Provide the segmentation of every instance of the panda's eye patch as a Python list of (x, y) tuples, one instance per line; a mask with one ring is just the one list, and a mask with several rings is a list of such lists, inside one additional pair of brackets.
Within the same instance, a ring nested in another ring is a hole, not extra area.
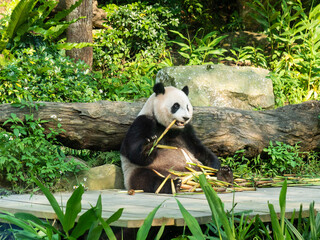
[(174, 113), (175, 113), (179, 110), (180, 106), (180, 104), (179, 103), (175, 103), (171, 108), (171, 112)]

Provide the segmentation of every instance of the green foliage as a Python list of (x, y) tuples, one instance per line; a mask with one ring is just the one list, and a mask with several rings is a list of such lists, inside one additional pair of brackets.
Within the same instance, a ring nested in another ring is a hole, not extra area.
[(244, 47), (230, 49), (231, 56), (227, 56), (226, 59), (227, 60), (235, 62), (236, 65), (239, 65), (241, 63), (246, 63), (248, 60), (251, 66), (267, 68), (267, 60), (264, 54), (264, 50), (259, 47), (246, 46)]
[(152, 93), (153, 79), (157, 71), (160, 67), (158, 64), (164, 53), (166, 45), (167, 33), (167, 29), (178, 25), (178, 20), (169, 8), (161, 6), (160, 4), (148, 5), (145, 3), (138, 2), (121, 6), (110, 4), (105, 7), (108, 18), (106, 23), (109, 26), (105, 29), (95, 31), (94, 36), (94, 41), (96, 45), (94, 48), (94, 56), (93, 69), (101, 71), (103, 78), (100, 83), (100, 87), (103, 97), (111, 100), (129, 100), (147, 97)]
[(120, 167), (121, 163), (120, 156), (120, 152), (118, 151), (114, 151), (104, 152), (96, 151), (85, 149), (80, 150), (68, 148), (66, 147), (62, 147), (62, 150), (66, 156), (71, 155), (69, 156), (77, 157), (85, 161), (90, 166), (88, 167), (93, 167), (100, 166), (106, 164), (114, 164)]
[(44, 1), (46, 0), (20, 0), (12, 11), (7, 27), (1, 28), (0, 51), (1, 52), (6, 48), (12, 49), (17, 46), (17, 45), (26, 34), (31, 32), (34, 34), (38, 34), (42, 35), (46, 39), (55, 39), (59, 37), (65, 30), (68, 26), (78, 20), (78, 19), (73, 20), (68, 22), (63, 20), (68, 14), (81, 4), (82, 0), (77, 1), (75, 4), (68, 9), (59, 12), (53, 17), (48, 20), (47, 18), (52, 11), (54, 9), (58, 2), (54, 0)]
[[(319, 157), (317, 153), (305, 153), (300, 151), (300, 147), (298, 143), (293, 146), (280, 142), (276, 141), (275, 144), (270, 141), (269, 146), (263, 150), (264, 154), (259, 155), (251, 159), (250, 159), (245, 156), (245, 150), (240, 150), (236, 152), (234, 156), (230, 157), (226, 157), (225, 159), (221, 158), (223, 164), (230, 166), (236, 174), (247, 176), (251, 176), (255, 174), (266, 176), (273, 176), (285, 174), (296, 173), (300, 173), (309, 174), (316, 171), (311, 169), (317, 169), (320, 167), (318, 163)], [(307, 157), (307, 161), (304, 161), (303, 157)]]
[(87, 66), (82, 62), (74, 63), (70, 58), (62, 56), (54, 47), (40, 46), (36, 48), (27, 48), (17, 52), (16, 58), (9, 63), (4, 67), (0, 68), (0, 103), (10, 103), (20, 101), (26, 99), (30, 96), (35, 100), (40, 101), (71, 102), (87, 102), (96, 101), (101, 99), (95, 74), (90, 72)]
[(55, 138), (62, 130), (58, 118), (57, 121), (57, 129), (50, 128), (50, 132), (46, 135), (43, 125), (49, 121), (34, 119), (33, 114), (26, 114), (23, 121), (15, 115), (17, 114), (12, 113), (10, 118), (4, 124), (5, 126), (9, 126), (12, 132), (0, 131), (0, 170), (3, 175), (12, 185), (14, 189), (19, 191), (25, 188), (29, 189), (34, 187), (34, 183), (31, 177), (33, 175), (46, 182), (50, 187), (54, 187), (60, 180), (66, 172), (76, 172), (83, 168), (73, 161), (65, 162), (65, 156), (57, 145), (55, 145)]
[(179, 54), (186, 59), (186, 65), (194, 65), (207, 63), (211, 61), (211, 58), (215, 57), (222, 56), (226, 50), (218, 47), (220, 41), (227, 37), (227, 35), (217, 37), (218, 32), (214, 31), (209, 33), (204, 36), (199, 38), (198, 35), (204, 29), (199, 29), (193, 38), (190, 37), (188, 32), (188, 37), (183, 36), (180, 32), (171, 30), (171, 31), (179, 36), (183, 41), (170, 41), (180, 46)]
[(303, 160), (303, 159), (301, 155), (302, 154), (299, 149), (298, 143), (293, 146), (281, 142), (275, 141), (276, 145), (275, 145), (270, 141), (268, 148), (264, 148), (264, 152), (268, 153), (268, 158), (265, 163), (267, 166), (265, 170), (268, 171), (274, 172), (276, 174), (280, 174), (285, 172), (288, 173), (293, 173), (291, 172), (296, 171), (302, 166)]
[(286, 102), (293, 103), (298, 103), (305, 100), (314, 99), (318, 99), (319, 89), (320, 47), (320, 4), (312, 7), (308, 13), (304, 13), (304, 8), (301, 1), (289, 1), (282, 0), (277, 3), (280, 5), (273, 5), (268, 0), (264, 6), (261, 1), (255, 0), (253, 4), (248, 4), (258, 12), (254, 15), (255, 19), (263, 26), (270, 42), (270, 53), (266, 56), (269, 67), (273, 70), (272, 78), (275, 88), (276, 101), (278, 106), (282, 105)]
[(105, 221), (102, 217), (102, 206), (101, 197), (100, 195), (97, 201), (96, 206), (92, 207), (81, 215), (76, 224), (76, 220), (81, 210), (81, 201), (84, 190), (81, 185), (75, 190), (67, 202), (64, 213), (62, 209), (55, 198), (45, 186), (41, 182), (34, 178), (32, 179), (39, 187), (46, 196), (57, 216), (62, 226), (62, 230), (59, 230), (54, 227), (48, 222), (43, 221), (31, 214), (22, 213), (10, 214), (12, 213), (0, 214), (0, 218), (20, 227), (22, 229), (13, 230), (16, 238), (19, 239), (45, 239), (49, 240), (56, 239), (77, 239), (82, 236), (87, 232), (86, 239), (99, 239), (103, 229), (105, 231), (109, 239), (116, 239), (114, 234), (110, 226), (111, 223), (118, 220), (122, 214), (123, 209), (122, 208), (117, 211)]
[[(59, 221), (61, 223), (62, 229), (58, 230), (48, 222), (43, 221), (31, 214), (23, 213), (17, 213), (13, 214), (9, 213), (4, 213), (0, 214), (0, 218), (21, 228), (22, 229), (14, 229), (13, 231), (17, 239), (28, 239), (32, 240), (37, 239), (44, 239), (48, 240), (61, 239), (68, 239), (72, 240), (79, 239), (96, 240), (99, 240), (103, 229), (110, 240), (115, 240), (116, 238), (110, 226), (110, 224), (118, 220), (121, 216), (124, 209), (121, 208), (113, 214), (106, 220), (103, 219), (102, 214), (102, 206), (101, 195), (99, 195), (96, 206), (92, 207), (81, 215), (76, 222), (78, 216), (82, 209), (81, 201), (84, 190), (83, 186), (79, 185), (68, 200), (64, 211), (55, 198), (45, 186), (36, 178), (32, 177), (32, 181), (36, 183), (48, 200), (51, 206), (56, 214)], [(148, 215), (143, 224), (139, 229), (137, 235), (137, 239), (142, 240), (147, 239), (148, 234), (152, 224), (154, 216), (163, 203), (161, 203)], [(158, 232), (157, 239), (160, 239), (163, 231), (164, 225), (163, 225)]]
[(107, 13), (107, 23), (110, 27), (99, 36), (100, 44), (103, 44), (104, 50), (106, 52), (110, 55), (118, 55), (120, 59), (129, 59), (139, 53), (145, 56), (157, 57), (163, 52), (167, 35), (166, 29), (178, 26), (179, 22), (178, 19), (173, 16), (173, 14), (168, 7), (164, 7), (159, 4), (149, 5), (143, 2), (136, 2), (125, 6), (108, 5), (105, 9)]

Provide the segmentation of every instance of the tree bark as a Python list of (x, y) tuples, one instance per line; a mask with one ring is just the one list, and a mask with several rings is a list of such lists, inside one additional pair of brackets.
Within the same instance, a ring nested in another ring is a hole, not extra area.
[[(93, 13), (92, 8), (92, 0), (84, 0), (79, 7), (78, 7), (67, 16), (67, 20), (70, 21), (77, 18), (81, 17), (85, 17), (70, 25), (66, 31), (67, 37), (67, 41), (73, 43), (87, 42), (92, 43), (93, 39), (92, 38), (92, 17)], [(66, 51), (67, 56), (69, 56), (77, 61), (82, 59), (86, 63), (92, 68), (93, 56), (93, 47), (84, 47), (86, 48), (74, 49)], [(78, 0), (64, 0), (66, 8), (70, 8)]]
[[(318, 116), (320, 113), (320, 101), (309, 101), (304, 103), (295, 105), (290, 105), (273, 110), (263, 111), (251, 111), (228, 108), (206, 107), (195, 107), (192, 123), (200, 139), (219, 156), (233, 156), (237, 150), (246, 149), (245, 153), (247, 157), (252, 157), (256, 156), (264, 150), (262, 149), (269, 145), (269, 141), (278, 141), (293, 145), (300, 141), (301, 151), (305, 151), (316, 150), (320, 148), (320, 126)], [(39, 110), (33, 112), (35, 119), (39, 119), (50, 120), (44, 126), (46, 129), (55, 127), (59, 121), (66, 132), (60, 134), (58, 140), (66, 146), (77, 149), (88, 149), (104, 151), (109, 150), (119, 150), (123, 138), (129, 127), (142, 107), (144, 103), (111, 102), (103, 101), (92, 103), (56, 103), (46, 102), (45, 106), (39, 107)], [(23, 119), (25, 114), (30, 114), (30, 110), (26, 108), (21, 109), (13, 107), (9, 104), (2, 104), (0, 107), (0, 124), (2, 124), (9, 118), (11, 113), (15, 113), (19, 118)], [(10, 130), (10, 125), (5, 125), (4, 128)]]

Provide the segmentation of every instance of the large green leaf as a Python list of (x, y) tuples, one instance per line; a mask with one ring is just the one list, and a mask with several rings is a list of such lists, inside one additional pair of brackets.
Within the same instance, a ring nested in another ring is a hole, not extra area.
[(227, 216), (220, 198), (218, 196), (209, 183), (208, 183), (204, 174), (203, 174), (199, 176), (199, 180), (201, 187), (203, 190), (205, 194), (210, 208), (212, 213), (212, 218), (215, 223), (218, 230), (220, 229), (221, 223), (224, 228), (225, 233), (228, 239), (231, 240), (235, 239)]
[(16, 217), (11, 214), (0, 214), (0, 219), (4, 220), (17, 226), (32, 234), (37, 234), (37, 231), (23, 220), (20, 219)]
[[(10, 39), (12, 39), (22, 25), (26, 23), (28, 19), (30, 13), (34, 7), (38, 0), (21, 0), (21, 2), (20, 0), (14, 9), (13, 9), (9, 23), (6, 33), (6, 37)], [(20, 28), (20, 30), (19, 34), (22, 34), (28, 30), (26, 29), (25, 28), (22, 32)]]
[(80, 184), (79, 186), (73, 193), (67, 202), (65, 215), (64, 217), (64, 221), (62, 222), (63, 228), (66, 233), (74, 226), (75, 222), (76, 219), (81, 210), (81, 201), (84, 190), (83, 186)]
[(269, 210), (271, 219), (271, 223), (273, 231), (274, 237), (275, 239), (280, 240), (284, 240), (284, 236), (281, 229), (280, 223), (279, 223), (277, 215), (274, 209), (274, 208), (273, 204), (268, 203)]
[(143, 224), (139, 229), (137, 235), (137, 240), (143, 240), (147, 239), (148, 234), (150, 229), (152, 225), (153, 220), (156, 213), (163, 203), (162, 203), (158, 205), (153, 211), (149, 213)]
[(194, 237), (198, 240), (205, 239), (204, 235), (203, 234), (199, 224), (195, 218), (187, 211), (178, 199), (176, 199), (177, 203), (182, 214), (185, 222), (191, 232), (193, 236)]
[(279, 197), (279, 201), (281, 217), (280, 224), (281, 222), (281, 229), (283, 235), (284, 233), (284, 228), (285, 224), (284, 220), (285, 216), (286, 202), (287, 185), (287, 180), (286, 178), (281, 189), (281, 191)]
[(64, 221), (64, 215), (57, 201), (50, 191), (49, 190), (49, 189), (44, 186), (39, 180), (33, 177), (34, 182), (36, 183), (43, 193), (44, 193), (52, 207), (56, 214), (60, 222), (63, 223)]

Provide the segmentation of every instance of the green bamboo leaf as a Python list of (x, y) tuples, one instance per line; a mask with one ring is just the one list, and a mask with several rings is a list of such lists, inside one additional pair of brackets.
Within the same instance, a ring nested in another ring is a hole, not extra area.
[(178, 53), (185, 58), (190, 59), (190, 55), (179, 51)]
[(17, 226), (21, 228), (30, 233), (35, 234), (38, 232), (32, 227), (24, 221), (15, 217), (15, 216), (7, 214), (0, 214), (0, 219), (4, 220)]
[(280, 226), (276, 212), (275, 212), (273, 204), (268, 203), (269, 210), (271, 219), (271, 223), (274, 235), (274, 239), (280, 240), (284, 240), (284, 236), (281, 230), (281, 226)]
[(182, 36), (184, 35), (180, 33), (180, 32), (172, 30), (169, 30), (169, 31), (178, 35), (183, 39), (188, 40), (186, 41), (190, 40), (184, 36)]
[(298, 240), (304, 240), (303, 236), (299, 233), (299, 232), (293, 225), (289, 220), (285, 219), (285, 222), (288, 227), (288, 230), (289, 228), (294, 235), (295, 235)]
[(93, 224), (94, 223), (98, 221), (98, 219), (95, 212), (97, 208), (93, 207), (91, 208), (79, 217), (79, 219), (75, 227), (70, 236), (76, 239), (83, 235), (88, 229), (90, 229)]
[(199, 176), (199, 179), (200, 185), (204, 192), (212, 213), (212, 217), (216, 224), (218, 229), (220, 228), (220, 222), (224, 228), (226, 234), (228, 239), (231, 240), (235, 239), (227, 216), (220, 198), (219, 198), (217, 194), (210, 185), (207, 181), (205, 175), (203, 174)]
[(178, 199), (176, 199), (177, 203), (182, 214), (185, 222), (191, 232), (193, 236), (194, 237), (199, 240), (201, 239), (205, 239), (205, 238), (203, 234), (199, 224), (195, 218), (187, 211)]
[(62, 223), (63, 228), (66, 233), (74, 226), (76, 218), (81, 210), (81, 202), (82, 196), (84, 192), (84, 189), (82, 185), (79, 185), (78, 187), (73, 193), (67, 202), (65, 216), (64, 215), (64, 220)]
[(32, 221), (37, 224), (40, 225), (44, 225), (44, 222), (42, 221), (37, 217), (31, 214), (27, 213), (15, 213), (14, 216), (19, 219), (27, 221)]
[(279, 197), (279, 201), (281, 217), (280, 223), (281, 221), (281, 230), (283, 235), (284, 233), (284, 222), (286, 205), (286, 201), (287, 185), (287, 180), (286, 178), (281, 189)]
[(219, 43), (225, 38), (229, 35), (224, 35), (219, 37), (218, 37), (214, 39), (214, 40), (210, 42), (208, 46), (211, 47), (215, 46)]
[(105, 221), (104, 221), (102, 217), (100, 215), (99, 219), (102, 226), (104, 230), (107, 235), (109, 240), (116, 240), (116, 238), (109, 224)]
[(152, 225), (153, 220), (156, 213), (163, 203), (163, 202), (157, 206), (153, 211), (149, 213), (147, 217), (144, 221), (143, 225), (138, 230), (136, 239), (139, 240), (143, 240), (147, 239), (148, 234), (150, 229)]
[(32, 178), (33, 180), (38, 186), (45, 195), (51, 205), (57, 216), (60, 222), (63, 223), (64, 221), (64, 215), (57, 201), (50, 191), (49, 190), (49, 189), (44, 186), (39, 180), (33, 177)]
[(97, 224), (98, 225), (93, 225), (90, 229), (88, 233), (88, 235), (86, 239), (89, 240), (99, 240), (102, 232), (103, 228), (102, 226)]
[(311, 238), (309, 239), (314, 240), (318, 240), (317, 233), (317, 228), (315, 220), (315, 213), (314, 206), (314, 202), (312, 202), (311, 204), (310, 202), (309, 213), (310, 230), (310, 236)]
[(162, 235), (164, 231), (165, 226), (165, 222), (164, 221), (158, 232), (155, 238), (155, 240), (160, 240)]
[(107, 224), (110, 224), (118, 220), (121, 216), (123, 212), (124, 208), (121, 208), (117, 210), (113, 215), (109, 217), (106, 221)]

